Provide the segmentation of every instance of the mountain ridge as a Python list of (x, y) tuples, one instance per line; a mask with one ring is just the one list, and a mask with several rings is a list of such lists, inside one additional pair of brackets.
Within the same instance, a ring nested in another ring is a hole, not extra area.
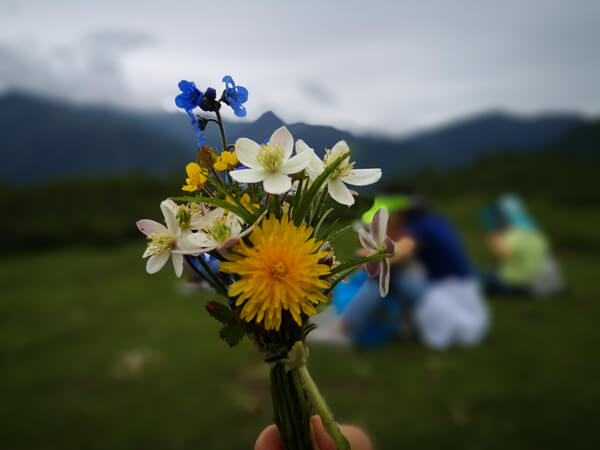
[[(141, 113), (93, 105), (83, 106), (16, 92), (0, 94), (0, 181), (16, 184), (26, 184), (53, 178), (135, 172), (163, 174), (182, 171), (186, 163), (195, 158), (195, 137), (187, 116), (183, 114), (153, 112)], [(301, 122), (286, 125), (296, 139), (303, 139), (321, 155), (324, 149), (343, 139), (350, 143), (358, 167), (383, 167), (385, 180), (400, 174), (426, 168), (449, 169), (472, 164), (482, 157), (503, 151), (526, 153), (552, 143), (574, 128), (590, 122), (575, 114), (551, 113), (522, 117), (503, 111), (493, 110), (482, 114), (461, 118), (431, 129), (418, 131), (398, 138), (358, 135), (326, 125), (313, 125)], [(229, 144), (242, 135), (263, 143), (276, 128), (286, 123), (274, 113), (268, 110), (253, 122), (226, 122)], [(206, 129), (207, 144), (217, 148), (221, 148), (220, 137), (217, 127), (211, 126)]]

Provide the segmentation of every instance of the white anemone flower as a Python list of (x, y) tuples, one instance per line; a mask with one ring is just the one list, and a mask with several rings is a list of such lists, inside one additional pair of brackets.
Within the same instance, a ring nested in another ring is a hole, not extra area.
[(301, 139), (296, 141), (295, 148), (297, 154), (300, 154), (304, 152), (308, 152), (311, 154), (310, 158), (309, 163), (305, 169), (310, 180), (313, 181), (317, 178), (324, 169), (323, 162), (316, 154), (313, 148), (309, 146)]
[(143, 255), (143, 258), (149, 257), (146, 264), (146, 271), (150, 274), (154, 274), (162, 269), (170, 256), (177, 277), (181, 277), (183, 270), (183, 254), (192, 254), (196, 249), (181, 244), (184, 242), (183, 236), (188, 233), (180, 228), (177, 217), (178, 205), (171, 200), (165, 200), (160, 205), (167, 227), (157, 222), (149, 219), (142, 219), (137, 222), (138, 229), (147, 236), (149, 243)]
[[(329, 195), (338, 203), (349, 206), (353, 205), (355, 201), (352, 192), (345, 184), (357, 186), (363, 186), (375, 183), (381, 178), (382, 172), (380, 168), (370, 169), (354, 169), (354, 162), (351, 163), (348, 155), (330, 175), (325, 183), (327, 187)], [(331, 163), (344, 154), (349, 154), (350, 149), (347, 143), (343, 140), (336, 143), (332, 149), (326, 149), (326, 153), (323, 161), (319, 159), (314, 150), (301, 140), (296, 142), (296, 151), (299, 155), (307, 153), (311, 155), (309, 165), (306, 170), (310, 179), (313, 180), (321, 174)]]
[[(361, 245), (371, 254), (382, 251), (394, 255), (394, 257), (406, 257), (414, 250), (415, 243), (411, 238), (405, 237), (396, 242), (387, 236), (387, 229), (389, 214), (386, 208), (379, 208), (373, 217), (370, 227), (370, 233), (364, 228), (360, 229), (358, 234)], [(379, 275), (379, 289), (381, 297), (386, 297), (389, 291), (390, 271), (390, 263), (388, 258), (384, 258), (379, 260), (369, 262), (364, 265), (369, 276), (373, 278)]]
[(291, 189), (291, 179), (289, 175), (296, 173), (306, 168), (310, 161), (311, 153), (302, 153), (292, 156), (294, 142), (291, 134), (286, 127), (279, 127), (272, 135), (269, 141), (262, 146), (248, 138), (239, 138), (235, 144), (237, 159), (248, 168), (235, 170), (230, 172), (231, 177), (238, 182), (247, 183), (254, 183), (263, 182), (263, 188), (267, 193), (276, 194), (283, 194)]
[[(372, 254), (381, 251), (388, 253), (394, 254), (395, 246), (393, 241), (386, 235), (389, 215), (387, 209), (381, 207), (375, 214), (372, 221), (370, 234), (365, 228), (360, 229), (358, 236), (362, 246)], [(385, 297), (389, 290), (390, 267), (388, 259), (384, 258), (376, 261), (371, 261), (365, 264), (368, 275), (373, 278), (379, 274), (379, 289), (381, 297)]]
[(209, 252), (213, 250), (223, 251), (237, 244), (241, 238), (250, 232), (252, 227), (243, 230), (244, 221), (236, 215), (221, 208), (217, 208), (203, 215), (202, 218), (195, 223), (194, 227), (198, 232), (187, 234), (185, 238), (186, 248), (196, 248), (194, 255)]

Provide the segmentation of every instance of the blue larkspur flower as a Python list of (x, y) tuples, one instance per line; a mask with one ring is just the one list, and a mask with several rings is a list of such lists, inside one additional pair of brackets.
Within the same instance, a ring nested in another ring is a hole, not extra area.
[(205, 126), (205, 122), (204, 124), (199, 121), (196, 117), (193, 117), (193, 114), (189, 114), (192, 119), (191, 123), (195, 133), (196, 133), (197, 139), (197, 143), (198, 147), (202, 147), (206, 141), (206, 137), (202, 134)]
[(222, 80), (226, 85), (224, 93), (224, 100), (227, 104), (231, 106), (236, 116), (241, 117), (246, 116), (246, 110), (243, 105), (248, 99), (248, 92), (246, 88), (242, 86), (236, 86), (236, 85), (231, 76), (227, 75)]
[(189, 81), (183, 80), (179, 82), (179, 88), (182, 92), (175, 99), (175, 104), (188, 112), (200, 105), (203, 97), (203, 93), (195, 87), (195, 83)]
[(221, 105), (219, 101), (216, 100), (216, 90), (213, 88), (207, 88), (201, 101), (199, 106), (202, 110), (207, 111), (218, 111)]

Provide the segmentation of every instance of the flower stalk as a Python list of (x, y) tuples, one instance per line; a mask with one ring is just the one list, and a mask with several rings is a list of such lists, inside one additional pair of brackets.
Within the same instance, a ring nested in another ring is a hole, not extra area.
[(307, 367), (306, 349), (302, 341), (297, 341), (292, 348), (292, 363), (294, 366), (292, 372), (296, 372), (312, 405), (321, 418), (323, 423), (324, 427), (334, 442), (337, 450), (350, 450), (350, 445), (346, 438), (341, 432), (334, 418), (333, 414), (329, 408), (323, 396), (322, 396)]

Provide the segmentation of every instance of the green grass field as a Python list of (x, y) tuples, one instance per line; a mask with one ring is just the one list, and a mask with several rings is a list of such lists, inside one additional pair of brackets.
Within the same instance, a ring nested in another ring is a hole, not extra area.
[[(76, 248), (3, 256), (0, 262), (0, 449), (250, 449), (261, 429), (272, 422), (266, 366), (248, 340), (231, 350), (217, 336), (219, 325), (204, 311), (204, 301), (213, 295), (205, 291), (186, 292), (168, 269), (153, 277), (146, 274), (140, 257), (145, 244), (141, 234), (139, 240), (117, 248), (97, 249)], [(545, 301), (491, 299), (495, 325), (481, 347), (440, 353), (425, 349), (416, 341), (396, 342), (381, 350), (361, 352), (311, 346), (310, 369), (340, 421), (365, 426), (380, 449), (560, 449), (597, 448), (599, 443), (600, 361), (598, 357), (600, 298), (599, 266), (596, 257), (599, 240), (592, 225), (600, 223), (598, 210), (557, 208), (542, 198), (532, 206), (554, 239), (571, 287), (561, 298)], [(438, 206), (458, 224), (476, 261), (487, 262), (482, 235), (472, 213), (483, 200), (475, 195)]]

